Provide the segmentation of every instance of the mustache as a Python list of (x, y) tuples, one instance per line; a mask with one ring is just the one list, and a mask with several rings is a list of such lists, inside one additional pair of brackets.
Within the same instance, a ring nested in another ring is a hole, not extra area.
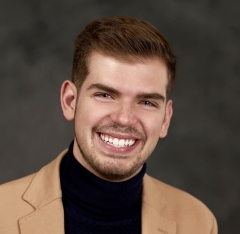
[(123, 127), (115, 123), (111, 124), (107, 124), (99, 126), (97, 126), (93, 127), (93, 131), (96, 132), (110, 132), (117, 133), (130, 134), (136, 137), (141, 139), (146, 140), (146, 134), (137, 130), (133, 127), (129, 126)]

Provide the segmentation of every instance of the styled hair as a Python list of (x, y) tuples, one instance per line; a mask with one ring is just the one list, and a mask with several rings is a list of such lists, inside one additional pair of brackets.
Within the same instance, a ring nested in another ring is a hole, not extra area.
[(170, 47), (169, 43), (166, 40), (154, 26), (147, 22), (142, 20), (128, 17), (114, 17), (110, 18), (105, 18), (97, 19), (89, 23), (86, 27), (75, 39), (75, 47), (73, 60), (72, 79), (78, 90), (80, 89), (86, 77), (89, 73), (89, 61), (92, 53), (97, 52), (117, 58), (134, 62), (134, 61), (154, 58), (158, 58), (165, 62), (168, 69), (168, 82), (166, 90), (166, 97), (169, 99), (175, 79), (176, 71), (176, 59), (174, 54)]

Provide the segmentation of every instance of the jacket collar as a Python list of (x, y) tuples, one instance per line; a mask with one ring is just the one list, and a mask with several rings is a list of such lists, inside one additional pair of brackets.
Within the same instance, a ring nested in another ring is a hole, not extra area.
[[(41, 169), (35, 176), (27, 190), (23, 196), (23, 200), (30, 204), (35, 210), (34, 212), (20, 219), (19, 222), (21, 233), (28, 234), (38, 234), (42, 233), (49, 234), (55, 233), (64, 234), (64, 213), (61, 199), (62, 197), (61, 187), (59, 179), (60, 177), (59, 173), (60, 163), (63, 156), (68, 152), (65, 150), (52, 162)], [(176, 223), (172, 221), (168, 220), (161, 216), (161, 212), (167, 203), (162, 193), (156, 185), (151, 177), (145, 174), (143, 181), (142, 215), (142, 234), (176, 234)]]

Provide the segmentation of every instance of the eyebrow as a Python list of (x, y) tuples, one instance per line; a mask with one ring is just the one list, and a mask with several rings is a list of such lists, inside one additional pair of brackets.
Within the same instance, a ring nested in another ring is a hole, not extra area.
[(107, 92), (115, 94), (120, 95), (120, 92), (117, 90), (109, 86), (103, 84), (97, 83), (90, 85), (87, 89), (87, 90), (96, 89), (102, 90)]
[[(94, 83), (96, 84), (92, 84), (86, 89), (88, 90), (97, 89), (111, 93), (118, 95), (122, 94), (117, 90), (114, 88), (110, 87), (110, 86), (98, 83)], [(154, 92), (152, 93), (139, 93), (137, 94), (137, 98), (142, 99), (150, 99), (161, 100), (163, 102), (165, 101), (165, 97), (159, 93)]]
[(165, 97), (162, 95), (158, 93), (141, 93), (137, 95), (138, 98), (145, 99), (150, 99), (161, 100), (163, 102), (165, 101)]

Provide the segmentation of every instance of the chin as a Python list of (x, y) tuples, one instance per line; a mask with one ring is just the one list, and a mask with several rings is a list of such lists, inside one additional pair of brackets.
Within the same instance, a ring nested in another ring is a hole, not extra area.
[(93, 169), (101, 178), (112, 181), (121, 181), (129, 179), (138, 173), (142, 167), (144, 163), (145, 162), (140, 163), (138, 162), (137, 164), (135, 163), (128, 164), (121, 162), (116, 162), (116, 160), (118, 161), (118, 159), (103, 162), (95, 162), (94, 165), (91, 165)]

